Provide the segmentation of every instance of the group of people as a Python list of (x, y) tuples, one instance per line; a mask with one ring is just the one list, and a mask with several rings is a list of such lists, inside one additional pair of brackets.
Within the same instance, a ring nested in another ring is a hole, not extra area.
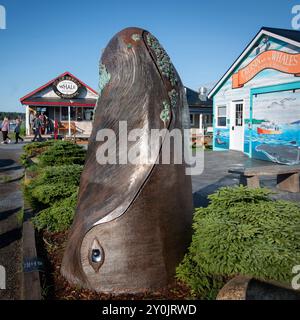
[(52, 120), (49, 118), (43, 113), (40, 114), (36, 113), (31, 113), (30, 116), (30, 123), (31, 129), (34, 135), (34, 137), (32, 140), (33, 142), (37, 140), (40, 141), (42, 140), (42, 134), (50, 134), (54, 131), (54, 126)]
[[(40, 114), (31, 111), (30, 116), (30, 125), (32, 132), (34, 135), (32, 142), (37, 141), (43, 141), (42, 134), (51, 134), (54, 130), (54, 126), (52, 120), (42, 113)], [(12, 142), (9, 136), (10, 128), (10, 123), (9, 118), (5, 117), (2, 122), (0, 129), (1, 130), (3, 139), (2, 144), (7, 144)], [(15, 141), (16, 145), (20, 141), (25, 141), (20, 135), (22, 121), (19, 117), (15, 121), (15, 127), (14, 131), (15, 135)]]
[(42, 112), (40, 114), (34, 111), (31, 111), (29, 116), (30, 126), (33, 134), (37, 133), (36, 132), (35, 128), (39, 128), (39, 131), (41, 135), (44, 134), (49, 134), (53, 133), (54, 127), (53, 122), (49, 117), (48, 119), (47, 115)]
[[(10, 127), (10, 123), (8, 118), (6, 116), (2, 122), (1, 129), (3, 139), (2, 144), (6, 144), (11, 143), (11, 140), (9, 136)], [(15, 136), (15, 144), (19, 144), (19, 140), (24, 141), (24, 140), (20, 135), (22, 120), (18, 118), (15, 121), (15, 130), (14, 128)]]

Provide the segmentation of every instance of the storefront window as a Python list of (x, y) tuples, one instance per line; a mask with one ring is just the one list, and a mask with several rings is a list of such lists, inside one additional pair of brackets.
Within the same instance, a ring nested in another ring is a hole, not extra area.
[(82, 107), (78, 107), (77, 110), (77, 121), (82, 121), (83, 119)]
[(84, 120), (88, 121), (92, 121), (93, 119), (94, 108), (84, 108)]
[(60, 107), (55, 107), (55, 115), (54, 120), (60, 121)]
[(46, 113), (49, 118), (53, 120), (55, 118), (54, 114), (55, 108), (53, 107), (47, 107), (47, 112)]
[(68, 119), (68, 107), (61, 107), (61, 121), (67, 121)]
[(78, 108), (74, 107), (71, 107), (70, 114), (71, 119), (72, 121), (76, 121), (76, 109)]
[(190, 125), (194, 125), (195, 123), (195, 118), (194, 114), (190, 114)]
[(45, 114), (47, 109), (44, 107), (37, 107), (36, 110), (38, 114), (40, 114), (44, 113)]
[(226, 108), (227, 110), (226, 106), (221, 106), (217, 107), (217, 126), (220, 127), (226, 127), (227, 118), (226, 117)]

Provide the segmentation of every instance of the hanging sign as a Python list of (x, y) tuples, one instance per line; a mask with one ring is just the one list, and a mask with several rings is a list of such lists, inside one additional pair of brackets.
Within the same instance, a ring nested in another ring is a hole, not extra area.
[(73, 98), (78, 96), (80, 92), (79, 88), (80, 90), (81, 85), (79, 81), (69, 76), (65, 76), (58, 79), (54, 82), (53, 87), (54, 90), (57, 95), (63, 98)]
[(266, 69), (272, 69), (289, 74), (293, 74), (296, 76), (300, 76), (300, 54), (292, 54), (276, 50), (271, 50), (263, 52), (259, 55), (245, 67), (241, 69), (236, 73), (232, 77), (232, 87), (233, 89), (242, 87), (259, 73)]

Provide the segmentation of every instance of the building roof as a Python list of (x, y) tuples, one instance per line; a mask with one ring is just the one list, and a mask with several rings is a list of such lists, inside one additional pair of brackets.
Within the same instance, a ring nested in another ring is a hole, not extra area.
[(261, 29), (278, 35), (289, 39), (292, 40), (296, 41), (300, 43), (300, 31), (287, 29), (273, 28), (268, 27), (264, 27)]
[(260, 30), (248, 45), (239, 57), (235, 61), (220, 80), (217, 83), (209, 93), (208, 96), (211, 99), (218, 90), (228, 78), (235, 69), (243, 60), (246, 55), (250, 52), (253, 47), (257, 42), (263, 35), (272, 37), (298, 47), (300, 47), (300, 31), (285, 29), (265, 27), (262, 27)]
[(205, 101), (200, 100), (199, 95), (199, 93), (187, 87), (185, 87), (186, 95), (188, 104), (190, 108), (193, 107), (209, 108), (212, 107), (213, 103), (211, 99), (208, 99)]
[[(83, 82), (71, 73), (67, 71), (66, 71), (50, 81), (38, 88), (24, 96), (25, 97), (20, 98), (20, 102), (25, 105), (26, 103), (25, 102), (32, 99), (33, 96), (39, 92), (40, 92), (48, 87), (49, 87), (58, 79), (67, 75), (75, 79), (84, 87), (85, 87), (93, 93), (97, 95), (98, 95), (98, 92), (93, 89), (89, 86)], [(58, 100), (62, 103), (63, 103), (62, 99)], [(74, 99), (70, 99), (74, 101), (77, 99), (75, 98)], [(46, 99), (45, 97), (44, 100), (46, 100)], [(47, 100), (51, 100), (49, 99), (47, 99)]]

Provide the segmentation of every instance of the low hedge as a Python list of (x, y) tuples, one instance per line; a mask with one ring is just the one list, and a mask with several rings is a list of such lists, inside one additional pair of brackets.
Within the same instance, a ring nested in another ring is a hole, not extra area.
[(37, 210), (46, 208), (47, 206), (51, 206), (53, 202), (66, 198), (70, 196), (77, 191), (79, 185), (81, 172), (82, 172), (83, 166), (79, 165), (63, 165), (65, 166), (49, 167), (42, 168), (35, 166), (35, 177), (28, 182), (28, 183), (24, 185), (24, 193), (25, 199), (29, 202), (33, 209)]
[(35, 227), (39, 230), (45, 230), (52, 232), (57, 232), (64, 231), (68, 229), (72, 223), (74, 216), (76, 206), (77, 198), (77, 191), (69, 197), (53, 203), (51, 207), (45, 209), (40, 211), (32, 220)]
[(83, 165), (85, 160), (86, 151), (82, 147), (72, 143), (65, 141), (59, 141), (50, 146), (38, 157), (39, 163), (42, 166), (54, 166), (72, 164), (76, 164)]
[[(46, 229), (52, 232), (56, 232), (65, 230), (70, 227), (74, 215), (80, 178), (83, 168), (86, 152), (82, 147), (67, 141), (58, 141), (53, 140), (28, 144), (24, 148), (24, 153), (22, 156), (23, 162), (26, 166), (27, 174), (23, 186), (23, 192), (26, 200), (28, 201), (32, 208), (39, 212), (33, 219), (33, 223), (38, 230)], [(38, 160), (33, 163), (27, 159), (34, 157)]]
[(195, 295), (207, 299), (214, 299), (218, 291), (228, 279), (237, 275), (253, 276), (265, 280), (274, 280), (289, 284), (293, 276), (292, 271), (293, 266), (298, 265), (300, 260), (300, 208), (298, 204), (286, 201), (271, 200), (270, 191), (263, 189), (250, 189), (241, 186), (232, 188), (226, 187), (209, 196), (211, 202), (207, 208), (196, 209), (193, 227), (194, 233), (189, 250), (181, 264), (177, 269), (177, 278), (189, 285)]

